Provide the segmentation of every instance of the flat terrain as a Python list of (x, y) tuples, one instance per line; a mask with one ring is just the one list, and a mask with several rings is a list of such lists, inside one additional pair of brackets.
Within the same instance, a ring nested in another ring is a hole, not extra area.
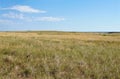
[(42, 32), (0, 32), (0, 79), (120, 79), (120, 33), (87, 33), (67, 32), (44, 32), (40, 31)]

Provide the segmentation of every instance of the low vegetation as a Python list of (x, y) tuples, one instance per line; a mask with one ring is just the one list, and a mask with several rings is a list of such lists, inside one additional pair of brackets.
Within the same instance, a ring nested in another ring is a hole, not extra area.
[(72, 33), (64, 32), (0, 32), (0, 79), (120, 79), (120, 33), (100, 34), (102, 33), (84, 33), (70, 32)]

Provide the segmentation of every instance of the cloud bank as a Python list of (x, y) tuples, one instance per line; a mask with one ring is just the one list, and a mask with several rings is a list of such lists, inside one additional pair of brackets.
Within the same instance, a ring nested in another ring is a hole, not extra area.
[(14, 10), (25, 13), (46, 13), (46, 11), (35, 9), (29, 6), (23, 5), (17, 5), (10, 7), (6, 8), (2, 8), (2, 10)]
[(47, 16), (49, 17), (44, 16), (46, 17), (28, 17), (21, 13), (17, 13), (9, 12), (11, 13), (2, 14), (2, 17), (11, 19), (15, 19), (20, 20), (32, 22), (38, 22), (42, 21), (47, 22), (57, 22), (64, 21), (66, 19), (59, 17), (55, 17), (49, 16), (51, 17)]
[[(34, 13), (46, 13), (46, 11), (41, 10), (32, 8), (32, 7), (25, 5), (14, 5), (14, 6), (6, 8), (4, 8), (0, 9), (1, 10), (8, 10), (8, 13), (6, 13), (6, 12), (0, 15), (0, 17), (1, 15), (4, 20), (1, 19), (0, 22), (5, 23), (3, 22), (7, 22), (7, 23), (16, 21), (20, 20), (26, 22), (58, 22), (63, 21), (66, 19), (59, 17), (47, 16), (43, 16), (37, 15), (39, 16), (34, 16)], [(26, 13), (33, 13), (32, 16), (26, 16)], [(13, 21), (11, 21), (13, 20), (15, 21)], [(17, 11), (19, 12), (16, 12)]]
[(15, 19), (24, 19), (24, 15), (23, 14), (19, 14), (11, 12), (10, 13), (4, 14), (2, 14), (3, 17)]
[(42, 21), (55, 22), (64, 21), (65, 19), (64, 18), (56, 17), (39, 17), (34, 19), (36, 20), (34, 21)]

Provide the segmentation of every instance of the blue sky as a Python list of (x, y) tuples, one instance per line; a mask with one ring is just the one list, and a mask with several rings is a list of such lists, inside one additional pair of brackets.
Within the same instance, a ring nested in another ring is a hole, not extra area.
[(120, 32), (120, 0), (6, 0), (0, 0), (0, 31), (7, 31), (26, 30), (44, 30), (63, 31), (88, 31), (86, 32), (93, 31), (115, 31)]

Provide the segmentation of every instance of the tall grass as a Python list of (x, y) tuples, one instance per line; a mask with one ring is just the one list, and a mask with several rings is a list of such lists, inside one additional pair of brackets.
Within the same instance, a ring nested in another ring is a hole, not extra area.
[[(22, 33), (13, 33), (9, 32), (7, 33), (0, 33), (0, 79), (120, 79), (120, 42), (119, 37), (120, 39), (120, 34), (113, 37), (109, 35), (108, 36), (104, 36), (100, 34), (95, 34), (83, 33), (85, 34), (79, 33), (60, 33), (54, 34), (57, 32), (55, 32), (51, 34), (47, 34), (50, 32), (36, 32), (30, 33), (32, 32)], [(61, 36), (62, 35), (60, 34), (68, 36), (67, 37)], [(100, 38), (102, 39), (96, 39), (98, 38), (96, 37)], [(108, 38), (112, 37), (111, 38), (111, 39)], [(85, 40), (82, 39), (84, 38)], [(93, 39), (88, 39), (91, 38)]]

